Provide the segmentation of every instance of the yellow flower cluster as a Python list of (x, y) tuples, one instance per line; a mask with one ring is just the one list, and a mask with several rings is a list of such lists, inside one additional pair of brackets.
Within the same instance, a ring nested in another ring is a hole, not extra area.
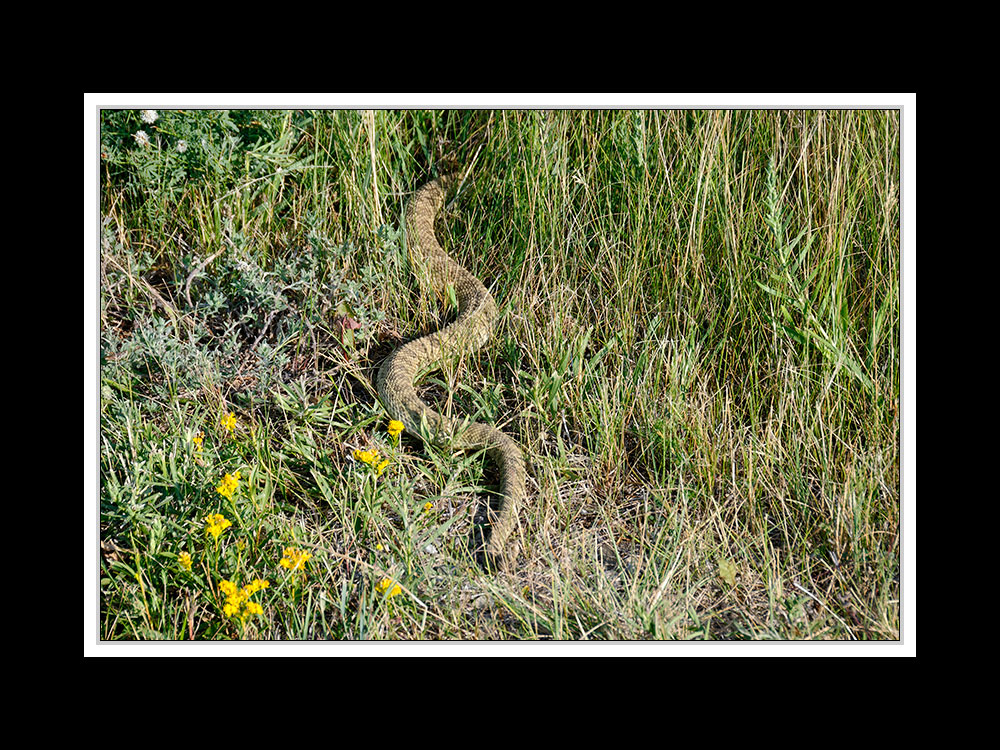
[(203, 447), (204, 433), (203, 431), (199, 431), (198, 433), (193, 436), (192, 440), (195, 446), (196, 452), (201, 452)]
[(355, 459), (370, 465), (375, 469), (376, 475), (380, 475), (386, 466), (390, 463), (389, 459), (384, 459), (380, 461), (380, 456), (377, 450), (364, 450), (356, 449), (354, 452)]
[(381, 595), (388, 591), (386, 598), (391, 598), (401, 593), (401, 587), (389, 578), (386, 577), (381, 579), (375, 587), (376, 593)]
[(180, 565), (183, 569), (187, 571), (191, 571), (192, 567), (192, 559), (189, 553), (183, 550), (178, 557), (178, 561)]
[(388, 433), (391, 437), (396, 438), (403, 431), (404, 427), (403, 423), (399, 421), (395, 420), (391, 420), (388, 425), (387, 429)]
[(232, 433), (236, 425), (236, 419), (234, 413), (230, 412), (222, 418), (221, 423), (223, 427), (227, 430), (227, 433)]
[(216, 487), (216, 491), (228, 499), (231, 499), (238, 488), (238, 484), (241, 477), (240, 471), (236, 471), (233, 475), (227, 473), (221, 481), (220, 485)]
[(221, 514), (217, 513), (205, 517), (206, 529), (217, 540), (223, 531), (233, 524)]
[(279, 563), (279, 565), (292, 571), (297, 570), (304, 567), (307, 561), (312, 557), (311, 553), (291, 547), (286, 547), (283, 551), (283, 556)]
[(262, 615), (263, 610), (260, 604), (249, 599), (253, 594), (269, 586), (269, 581), (260, 579), (256, 579), (249, 584), (239, 589), (232, 581), (222, 580), (219, 584), (219, 590), (227, 597), (223, 609), (226, 616), (238, 615), (242, 620), (252, 614)]

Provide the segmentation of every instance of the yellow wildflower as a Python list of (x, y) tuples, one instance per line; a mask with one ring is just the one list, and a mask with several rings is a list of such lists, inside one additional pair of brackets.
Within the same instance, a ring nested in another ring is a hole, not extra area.
[(424, 512), (428, 512), (432, 510), (433, 508), (433, 503), (429, 501), (424, 504), (423, 508)]
[(202, 451), (202, 446), (204, 438), (204, 431), (200, 431), (193, 436), (192, 440), (195, 446), (195, 450), (198, 452)]
[(184, 570), (189, 571), (192, 569), (192, 559), (189, 553), (183, 550), (178, 557), (178, 563)]
[(222, 580), (219, 584), (219, 588), (222, 592), (228, 596), (232, 596), (235, 595), (238, 589), (233, 583), (227, 580)]
[(391, 437), (396, 438), (403, 431), (404, 427), (403, 423), (399, 421), (395, 420), (391, 420), (388, 425), (387, 429), (388, 433)]
[(386, 598), (391, 598), (401, 593), (401, 589), (399, 585), (395, 583), (389, 578), (382, 578), (375, 587), (376, 593), (383, 594), (388, 591)]
[(224, 530), (233, 524), (221, 514), (217, 513), (205, 517), (206, 528), (208, 533), (212, 534), (216, 540)]
[(223, 427), (227, 430), (227, 433), (232, 433), (236, 425), (236, 420), (235, 416), (233, 412), (230, 412), (222, 418), (221, 423)]
[(243, 588), (244, 596), (248, 596), (258, 591), (269, 587), (269, 582), (265, 579), (256, 579)]
[(283, 551), (283, 556), (279, 563), (280, 566), (292, 571), (304, 568), (307, 561), (312, 557), (311, 553), (306, 552), (292, 547), (286, 547)]
[(219, 589), (226, 597), (226, 602), (224, 605), (223, 610), (226, 616), (231, 616), (239, 612), (241, 602), (242, 598), (238, 589), (231, 581), (223, 580), (219, 584)]
[(380, 475), (386, 467), (390, 464), (390, 459), (382, 459), (378, 451), (373, 449), (367, 450), (356, 449), (354, 452), (355, 459), (371, 466), (375, 471), (376, 475)]
[(225, 474), (218, 487), (216, 487), (216, 491), (228, 499), (231, 499), (238, 488), (238, 484), (241, 477), (240, 471), (236, 471), (233, 475)]
[(266, 580), (256, 579), (241, 589), (232, 582), (227, 580), (219, 581), (219, 591), (227, 597), (222, 609), (226, 616), (239, 615), (243, 621), (251, 614), (263, 615), (263, 608), (259, 603), (250, 601), (250, 597), (258, 591), (268, 587), (270, 583)]
[(377, 460), (378, 460), (379, 456), (378, 452), (374, 450), (366, 450), (356, 449), (354, 452), (354, 458), (370, 465), (374, 465)]

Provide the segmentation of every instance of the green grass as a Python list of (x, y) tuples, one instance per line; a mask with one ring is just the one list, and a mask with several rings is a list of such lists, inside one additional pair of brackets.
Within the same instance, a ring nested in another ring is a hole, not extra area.
[[(100, 639), (130, 639), (898, 639), (900, 630), (900, 140), (898, 111), (555, 111), (161, 111), (151, 124), (134, 111), (103, 111), (100, 132)], [(372, 384), (380, 362), (396, 345), (441, 324), (448, 312), (416, 294), (400, 224), (405, 198), (431, 176), (457, 167), (471, 176), (438, 225), (442, 243), (492, 289), (502, 318), (493, 342), (453, 372), (434, 374), (423, 393), (439, 407), (497, 424), (520, 441), (529, 465), (529, 504), (519, 511), (510, 570), (491, 576), (475, 566), (469, 547), (474, 517), (496, 480), (481, 454), (449, 454), (404, 435), (393, 440)], [(258, 578), (270, 584), (250, 596), (262, 613), (228, 615), (220, 581), (245, 586)], [(312, 555), (302, 572), (278, 564), (289, 546)], [(219, 512), (232, 524), (216, 538), (206, 532), (205, 517)], [(380, 475), (354, 451), (375, 450), (389, 462)], [(241, 474), (231, 498), (216, 491), (225, 474)]]

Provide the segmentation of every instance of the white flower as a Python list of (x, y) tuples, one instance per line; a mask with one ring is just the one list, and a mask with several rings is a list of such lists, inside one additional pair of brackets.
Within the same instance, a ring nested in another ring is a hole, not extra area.
[(139, 130), (132, 136), (139, 145), (144, 147), (149, 145), (150, 141), (149, 137), (145, 131)]
[(140, 115), (143, 122), (147, 124), (153, 124), (156, 120), (158, 118), (158, 114), (156, 110), (140, 110)]
[(183, 153), (187, 150), (188, 146), (187, 141), (182, 139), (178, 141), (176, 148), (179, 153)]

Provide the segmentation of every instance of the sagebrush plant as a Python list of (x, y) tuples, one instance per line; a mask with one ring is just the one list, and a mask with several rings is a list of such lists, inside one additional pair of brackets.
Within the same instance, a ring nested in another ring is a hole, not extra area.
[[(101, 112), (100, 616), (103, 639), (894, 639), (899, 637), (900, 120), (896, 111), (387, 111), (125, 110)], [(430, 377), (420, 392), (439, 409), (496, 424), (518, 440), (529, 464), (529, 504), (519, 511), (508, 570), (489, 574), (477, 567), (470, 545), (496, 475), (479, 452), (456, 453), (425, 446), (385, 415), (372, 388), (378, 365), (395, 346), (448, 320), (449, 304), (416, 295), (401, 217), (406, 197), (430, 177), (455, 170), (469, 177), (446, 207), (438, 229), (443, 245), (490, 287), (502, 312), (498, 332), (482, 352)]]

